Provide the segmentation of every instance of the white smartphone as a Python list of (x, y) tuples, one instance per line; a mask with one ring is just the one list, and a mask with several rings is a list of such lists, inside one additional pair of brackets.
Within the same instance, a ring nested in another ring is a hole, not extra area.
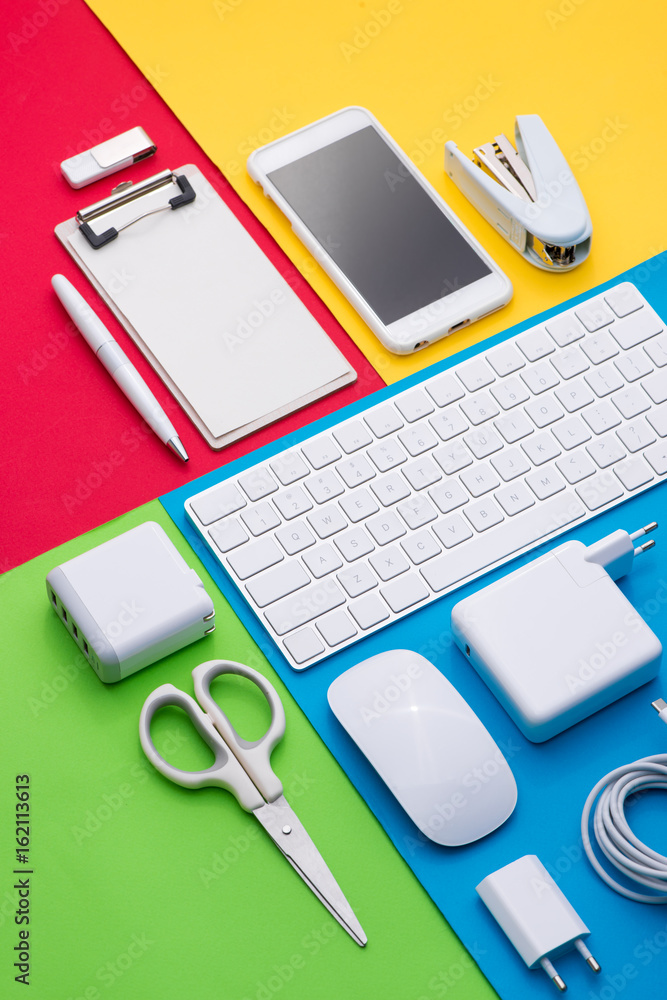
[(292, 228), (388, 350), (400, 354), (411, 354), (503, 306), (513, 295), (510, 282), (370, 112), (360, 107), (348, 107), (255, 150), (247, 161), (248, 172), (290, 220)]

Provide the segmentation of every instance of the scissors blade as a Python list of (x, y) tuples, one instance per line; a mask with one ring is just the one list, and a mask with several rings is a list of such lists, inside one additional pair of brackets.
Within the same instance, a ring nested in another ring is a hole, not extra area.
[(367, 943), (367, 938), (351, 907), (329, 869), (300, 821), (282, 794), (274, 801), (253, 810), (254, 814), (288, 861), (332, 915), (361, 948)]

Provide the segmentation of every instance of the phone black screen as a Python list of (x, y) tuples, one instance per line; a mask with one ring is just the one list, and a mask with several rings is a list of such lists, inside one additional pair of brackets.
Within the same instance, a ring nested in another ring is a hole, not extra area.
[(452, 293), (491, 272), (371, 125), (272, 171), (268, 177), (385, 325), (393, 322)]

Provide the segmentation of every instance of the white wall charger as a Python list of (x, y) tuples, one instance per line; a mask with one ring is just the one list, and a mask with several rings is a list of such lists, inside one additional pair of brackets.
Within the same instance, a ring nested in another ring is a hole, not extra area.
[(529, 741), (542, 743), (657, 676), (662, 652), (661, 643), (613, 581), (631, 569), (635, 556), (654, 545), (652, 540), (635, 548), (635, 541), (658, 526), (654, 523), (632, 534), (619, 530), (588, 547), (578, 541), (569, 541), (456, 604), (452, 611), (452, 628), (455, 640)]
[(107, 683), (116, 682), (214, 630), (214, 606), (199, 577), (187, 564), (159, 524), (146, 522), (54, 568), (46, 577), (47, 592), (53, 608), (100, 678)]

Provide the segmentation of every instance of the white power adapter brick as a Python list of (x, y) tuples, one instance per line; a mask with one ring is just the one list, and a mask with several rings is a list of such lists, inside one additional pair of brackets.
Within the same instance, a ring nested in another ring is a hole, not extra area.
[(634, 556), (653, 546), (653, 540), (635, 548), (635, 540), (658, 525), (652, 524), (631, 535), (621, 530), (588, 547), (577, 541), (569, 541), (456, 604), (452, 611), (452, 630), (456, 642), (523, 733), (530, 741), (542, 743), (657, 676), (662, 652), (661, 643), (613, 581), (631, 569)]
[(565, 992), (566, 984), (556, 971), (550, 959), (576, 948), (594, 972), (600, 972), (599, 965), (582, 941), (591, 932), (535, 855), (526, 855), (487, 876), (476, 886), (476, 891), (530, 969), (541, 966), (560, 991)]
[(46, 577), (47, 590), (51, 604), (101, 680), (108, 683), (116, 682), (213, 631), (215, 627), (213, 603), (196, 572), (189, 567), (159, 524), (146, 522), (54, 568)]

